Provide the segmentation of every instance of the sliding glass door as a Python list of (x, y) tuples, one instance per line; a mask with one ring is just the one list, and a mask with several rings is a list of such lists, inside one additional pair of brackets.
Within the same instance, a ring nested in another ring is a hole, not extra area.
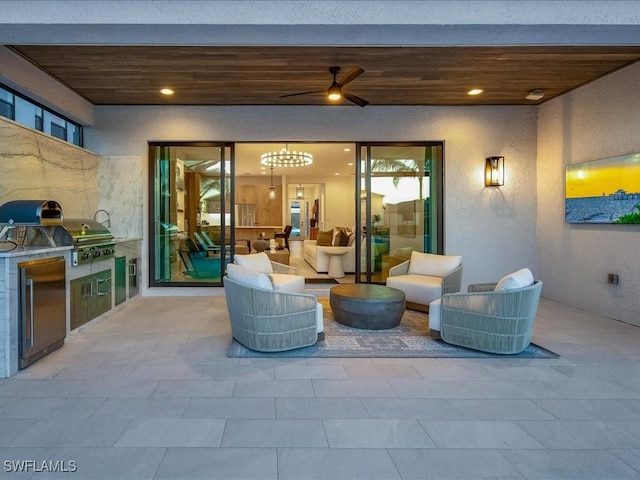
[(231, 219), (231, 168), (232, 146), (218, 143), (174, 143), (170, 144), (150, 144), (149, 156), (150, 162), (149, 190), (150, 200), (149, 230), (150, 234), (150, 286), (173, 285), (221, 285), (225, 269), (231, 254), (232, 236), (230, 231)]
[(443, 144), (439, 142), (409, 144), (382, 144), (378, 143), (360, 144), (358, 149), (359, 157), (357, 164), (357, 185), (360, 197), (356, 199), (356, 215), (359, 219), (363, 241), (359, 244), (357, 276), (360, 282), (384, 284), (391, 268), (409, 259), (412, 251), (435, 253), (443, 253), (442, 209), (443, 187)]

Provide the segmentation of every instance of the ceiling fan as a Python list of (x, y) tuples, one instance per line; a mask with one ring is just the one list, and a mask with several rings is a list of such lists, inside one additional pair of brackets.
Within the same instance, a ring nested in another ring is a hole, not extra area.
[(366, 100), (347, 92), (343, 91), (342, 87), (355, 79), (365, 71), (362, 68), (355, 66), (350, 69), (338, 82), (336, 78), (340, 68), (340, 67), (333, 66), (329, 68), (329, 72), (333, 75), (333, 81), (329, 88), (320, 90), (303, 92), (285, 95), (281, 96), (280, 98), (326, 92), (329, 99), (335, 101), (344, 98), (362, 107), (363, 107), (370, 103)]

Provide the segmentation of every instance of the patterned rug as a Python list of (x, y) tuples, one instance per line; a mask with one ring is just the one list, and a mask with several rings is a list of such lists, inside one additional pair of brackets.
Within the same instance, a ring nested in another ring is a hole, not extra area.
[[(368, 330), (352, 328), (335, 322), (327, 298), (318, 299), (324, 306), (324, 318), (325, 340), (310, 346), (282, 352), (268, 353), (258, 352), (245, 347), (233, 339), (227, 353), (228, 357), (237, 358), (305, 358), (309, 357), (324, 358), (341, 358), (346, 357), (369, 358), (505, 358), (505, 355), (486, 353), (448, 344), (440, 340), (435, 340), (428, 336), (428, 314), (407, 309), (399, 326), (388, 330)], [(508, 356), (510, 358), (558, 358), (557, 354), (531, 343), (522, 353)]]

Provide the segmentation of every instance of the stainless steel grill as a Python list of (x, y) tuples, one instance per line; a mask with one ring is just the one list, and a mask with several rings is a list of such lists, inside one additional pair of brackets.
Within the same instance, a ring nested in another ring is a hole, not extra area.
[(112, 233), (102, 224), (92, 219), (65, 219), (60, 226), (54, 227), (53, 239), (57, 245), (71, 245), (75, 248), (73, 249), (71, 262), (73, 266), (113, 257), (115, 249), (115, 244)]
[(113, 236), (107, 227), (92, 219), (64, 219), (61, 205), (51, 200), (17, 200), (8, 202), (0, 206), (0, 224), (4, 226), (0, 232), (0, 239), (8, 240), (25, 247), (34, 246), (74, 246), (70, 262), (73, 266), (113, 257), (115, 246)]

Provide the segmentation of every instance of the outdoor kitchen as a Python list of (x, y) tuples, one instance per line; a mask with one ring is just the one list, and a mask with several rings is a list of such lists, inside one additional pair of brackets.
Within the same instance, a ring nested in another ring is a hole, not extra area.
[(140, 292), (142, 277), (142, 184), (141, 178), (142, 161), (140, 157), (103, 157), (0, 118), (0, 140), (11, 138), (15, 145), (10, 151), (0, 152), (0, 159), (7, 174), (0, 178), (0, 378), (11, 376), (64, 345), (66, 339), (95, 322), (104, 314), (120, 308)]

